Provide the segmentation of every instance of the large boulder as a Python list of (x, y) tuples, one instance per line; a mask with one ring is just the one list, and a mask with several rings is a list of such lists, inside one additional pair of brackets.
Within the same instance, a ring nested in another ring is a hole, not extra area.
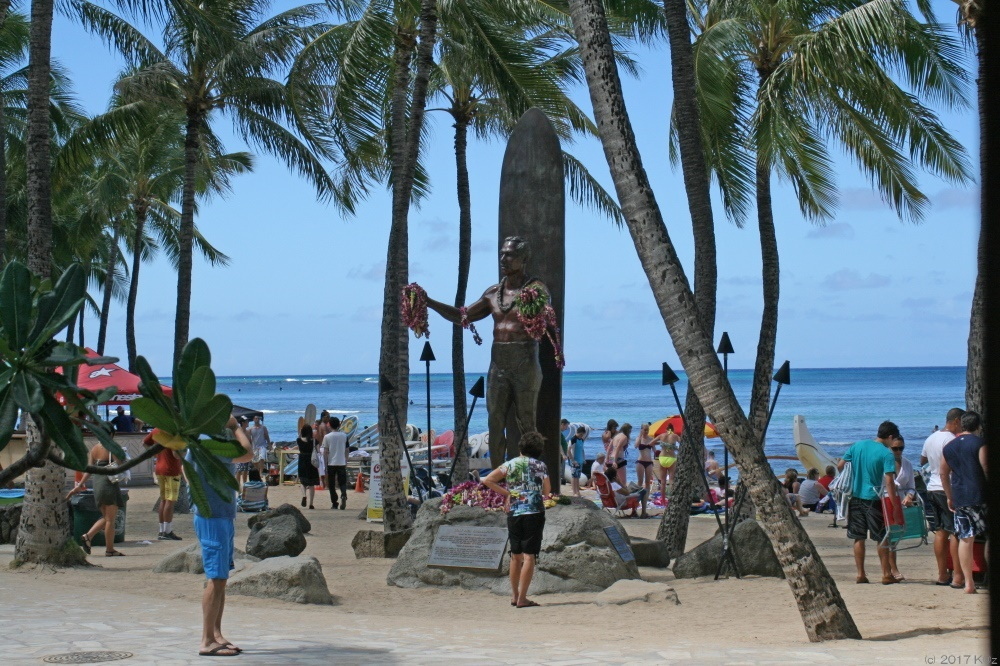
[(23, 503), (0, 506), (0, 544), (15, 544), (18, 532)]
[(289, 515), (278, 515), (273, 517), (266, 522), (254, 524), (247, 540), (246, 552), (261, 559), (289, 556), (295, 557), (302, 553), (306, 546), (306, 539), (294, 517)]
[[(204, 570), (200, 544), (196, 542), (172, 553), (161, 560), (153, 569), (153, 573), (182, 573), (203, 574)], [(261, 560), (248, 554), (236, 548), (234, 554), (235, 571), (240, 571), (250, 564)]]
[(412, 534), (412, 530), (408, 529), (392, 532), (385, 532), (378, 530), (361, 530), (354, 537), (351, 544), (357, 559), (368, 558), (396, 558)]
[(631, 537), (631, 547), (635, 557), (637, 565), (641, 567), (644, 566), (660, 568), (668, 568), (670, 561), (665, 543), (661, 541), (642, 538), (640, 537)]
[(286, 503), (275, 508), (255, 514), (248, 519), (248, 527), (252, 529), (257, 525), (263, 525), (273, 518), (280, 516), (290, 516), (294, 518), (300, 531), (305, 534), (311, 533), (311, 524), (298, 508), (290, 504)]
[[(754, 575), (766, 577), (784, 578), (783, 572), (769, 540), (763, 530), (755, 520), (746, 520), (736, 525), (733, 534), (731, 548), (741, 575)], [(673, 570), (676, 578), (694, 578), (716, 575), (722, 551), (722, 533), (718, 534), (677, 558)], [(727, 569), (731, 575), (731, 569)]]
[[(625, 562), (617, 552), (604, 531), (605, 526), (615, 528), (628, 543), (628, 536), (617, 520), (608, 513), (585, 500), (574, 500), (570, 505), (559, 505), (547, 510), (541, 550), (531, 588), (531, 594), (570, 592), (598, 592), (623, 579), (639, 579), (638, 569), (634, 561)], [(480, 508), (456, 506), (443, 516), (440, 512), (440, 499), (433, 499), (422, 504), (413, 528), (413, 534), (400, 553), (388, 576), (388, 583), (399, 587), (442, 586), (458, 586), (470, 589), (488, 589), (498, 594), (509, 594), (509, 558), (505, 557), (499, 571), (475, 569), (429, 567), (427, 562), (435, 536), (442, 525), (497, 527), (506, 528), (506, 515), (501, 512), (488, 512)]]
[(333, 603), (328, 587), (319, 562), (313, 557), (294, 557), (282, 556), (264, 560), (230, 578), (227, 587), (228, 591), (234, 594), (281, 600), (298, 603), (325, 604), (329, 605)]

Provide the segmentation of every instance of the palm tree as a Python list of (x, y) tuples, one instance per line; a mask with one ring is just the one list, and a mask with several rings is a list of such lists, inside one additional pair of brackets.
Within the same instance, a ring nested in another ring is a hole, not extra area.
[(986, 179), (987, 140), (986, 115), (987, 92), (986, 87), (986, 47), (985, 0), (954, 0), (959, 6), (960, 22), (974, 40), (977, 57), (977, 103), (980, 131), (980, 185), (981, 225), (977, 253), (977, 273), (971, 309), (966, 382), (966, 408), (984, 414), (986, 406), (984, 376), (985, 350), (985, 323), (984, 319), (986, 280), (988, 269), (988, 256), (983, 228), (987, 221), (986, 208), (987, 202)]
[(168, 4), (126, 3), (142, 18), (164, 18), (162, 50), (125, 19), (88, 1), (79, 4), (79, 15), (85, 26), (118, 48), (132, 69), (117, 84), (119, 95), (151, 111), (173, 110), (185, 117), (184, 144), (185, 158), (179, 232), (178, 283), (174, 341), (176, 362), (188, 340), (195, 211), (200, 154), (210, 138), (212, 122), (222, 111), (231, 118), (239, 134), (247, 141), (275, 155), (312, 182), (322, 199), (337, 198), (336, 188), (321, 163), (322, 146), (310, 144), (297, 132), (294, 102), (286, 86), (271, 76), (291, 63), (299, 48), (312, 35), (317, 6), (297, 7), (268, 18), (266, 0), (245, 3), (228, 0), (208, 5), (185, 0)]
[(688, 377), (703, 406), (712, 414), (721, 434), (733, 452), (760, 515), (760, 521), (771, 542), (794, 595), (811, 641), (861, 637), (830, 575), (801, 524), (793, 516), (750, 425), (728, 383), (713, 348), (713, 341), (703, 328), (696, 303), (673, 246), (644, 169), (625, 105), (601, 0), (570, 0), (574, 29), (581, 47), (590, 94), (604, 150), (636, 250), (667, 328)]
[[(832, 142), (851, 156), (886, 201), (901, 217), (919, 220), (928, 200), (919, 190), (912, 168), (914, 162), (951, 181), (968, 181), (968, 167), (963, 148), (919, 99), (937, 99), (949, 104), (962, 104), (964, 74), (956, 62), (957, 47), (928, 12), (928, 23), (918, 21), (904, 0), (830, 0), (808, 3), (761, 0), (724, 0), (697, 3), (695, 21), (699, 31), (696, 48), (705, 137), (727, 134), (732, 140), (711, 142), (711, 166), (718, 174), (733, 216), (741, 223), (751, 196), (755, 196), (763, 263), (764, 305), (749, 415), (756, 431), (761, 434), (766, 420), (777, 330), (779, 290), (778, 249), (771, 202), (771, 173), (792, 181), (805, 218), (820, 221), (832, 218), (836, 201), (834, 169), (827, 144)], [(849, 69), (839, 66), (846, 56), (851, 61)], [(896, 79), (907, 81), (910, 92), (896, 83)]]

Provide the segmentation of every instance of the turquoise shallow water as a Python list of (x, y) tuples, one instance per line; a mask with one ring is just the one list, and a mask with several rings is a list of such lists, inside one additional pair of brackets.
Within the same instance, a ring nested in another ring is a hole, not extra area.
[[(922, 443), (936, 425), (942, 425), (948, 408), (964, 405), (965, 369), (960, 367), (908, 368), (792, 369), (791, 384), (782, 388), (765, 445), (767, 455), (795, 455), (791, 421), (796, 413), (804, 415), (813, 435), (833, 456), (842, 453), (852, 442), (873, 436), (880, 422), (887, 419), (897, 422), (907, 442), (906, 456), (916, 463)], [(376, 422), (377, 382), (373, 375), (317, 375), (313, 376), (256, 376), (219, 378), (218, 391), (229, 394), (234, 403), (264, 411), (273, 440), (293, 440), (296, 422), (309, 402), (338, 416), (356, 415), (362, 427)], [(658, 371), (568, 372), (564, 375), (563, 416), (571, 421), (589, 423), (598, 433), (609, 418), (637, 425), (677, 413), (670, 389), (661, 385)], [(431, 374), (431, 425), (438, 433), (453, 426), (451, 374)], [(408, 421), (427, 429), (425, 376), (412, 375)], [(745, 408), (748, 404), (752, 370), (730, 370), (734, 390)], [(486, 431), (485, 403), (480, 400), (472, 419), (470, 433)], [(587, 443), (590, 456), (601, 446), (596, 433)], [(721, 440), (706, 440), (721, 460)], [(677, 388), (683, 403), (686, 386), (683, 374)], [(467, 373), (467, 383), (470, 388), (480, 373)]]

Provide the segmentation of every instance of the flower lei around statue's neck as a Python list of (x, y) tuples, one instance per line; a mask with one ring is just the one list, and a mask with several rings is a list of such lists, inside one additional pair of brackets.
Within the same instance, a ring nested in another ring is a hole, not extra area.
[[(539, 341), (543, 335), (548, 338), (553, 347), (556, 367), (561, 369), (566, 365), (560, 341), (561, 336), (555, 311), (550, 302), (550, 296), (537, 280), (532, 278), (525, 285), (514, 299), (518, 319), (532, 339)], [(505, 277), (500, 286), (500, 293), (502, 294), (505, 284)]]
[[(429, 336), (427, 296), (425, 290), (416, 283), (412, 283), (403, 287), (401, 302), (401, 313), (404, 324), (413, 331), (417, 338)], [(473, 323), (469, 321), (466, 308), (462, 306), (459, 310), (461, 318), (460, 324), (471, 331), (474, 342), (478, 345), (482, 345), (482, 340)]]

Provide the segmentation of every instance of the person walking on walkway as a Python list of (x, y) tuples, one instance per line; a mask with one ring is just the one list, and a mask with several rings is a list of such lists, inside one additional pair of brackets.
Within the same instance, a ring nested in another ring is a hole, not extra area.
[(341, 423), (337, 417), (331, 417), (329, 423), (332, 431), (323, 438), (323, 447), (326, 459), (325, 463), (327, 471), (329, 490), (333, 509), (338, 509), (338, 497), (337, 488), (340, 489), (339, 510), (345, 510), (347, 499), (347, 452), (348, 440), (347, 435), (339, 430)]
[[(953, 582), (951, 587), (957, 589), (963, 588), (967, 594), (976, 594), (973, 576), (974, 544), (976, 537), (986, 533), (987, 506), (986, 488), (987, 450), (981, 435), (981, 419), (978, 413), (968, 410), (961, 418), (962, 433), (944, 447), (941, 468), (941, 478), (947, 498), (949, 508), (954, 512), (955, 536), (959, 539), (958, 556), (962, 580)], [(956, 579), (959, 571), (956, 567)]]
[[(879, 425), (876, 440), (863, 440), (853, 444), (838, 463), (838, 469), (842, 470), (846, 462), (852, 462), (851, 497), (848, 506), (847, 536), (854, 541), (854, 557), (857, 570), (857, 583), (869, 583), (865, 569), (865, 540), (867, 536), (878, 545), (884, 540), (886, 530), (881, 503), (881, 490), (883, 486), (892, 503), (896, 503), (896, 464), (889, 447), (890, 440), (900, 436), (898, 427), (889, 420)], [(876, 547), (882, 571), (882, 583), (886, 585), (900, 582), (891, 574), (888, 550), (882, 547)]]
[(958, 569), (958, 540), (955, 536), (954, 518), (952, 512), (948, 507), (941, 476), (942, 450), (962, 429), (961, 420), (965, 410), (956, 407), (947, 411), (945, 428), (933, 432), (926, 440), (921, 451), (920, 464), (928, 466), (930, 474), (927, 483), (929, 518), (930, 528), (934, 533), (934, 543), (933, 548), (938, 570), (937, 585), (946, 586), (952, 583), (953, 575), (949, 565), (949, 554), (953, 569)]

